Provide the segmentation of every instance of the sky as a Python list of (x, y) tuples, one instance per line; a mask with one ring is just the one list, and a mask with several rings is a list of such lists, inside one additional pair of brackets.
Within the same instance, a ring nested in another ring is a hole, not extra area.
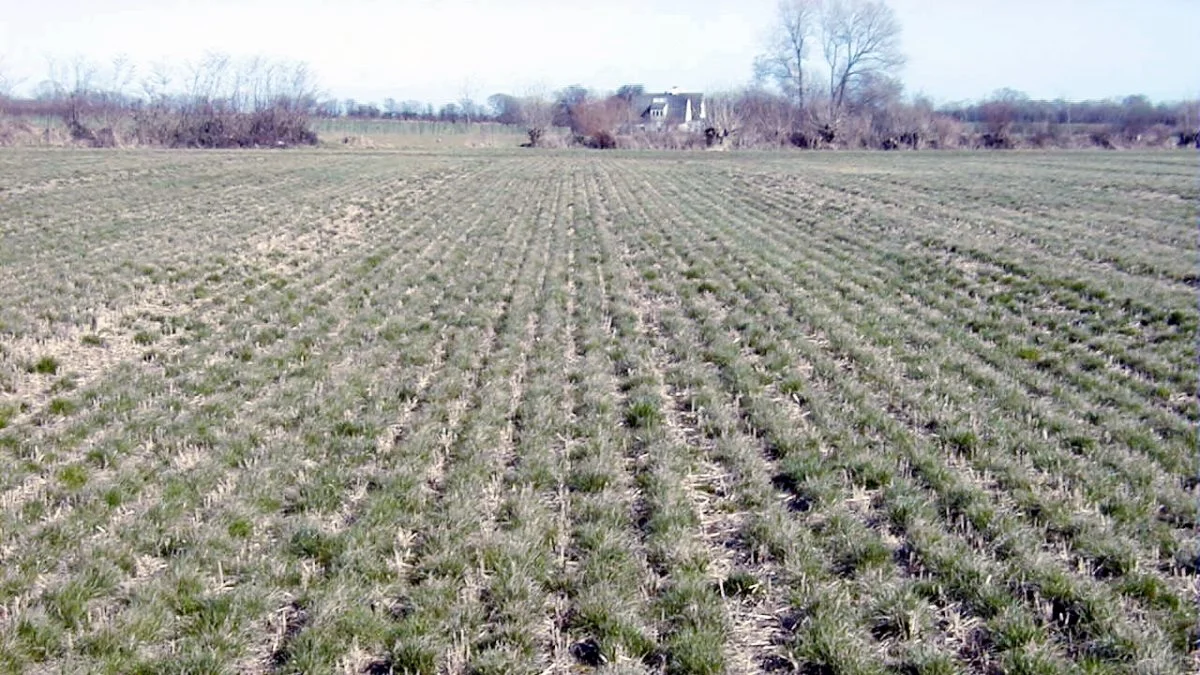
[[(191, 2), (184, 0), (0, 0), (0, 69), (26, 93), (47, 76), (47, 59), (62, 61), (82, 56), (104, 67), (120, 54), (139, 65), (143, 76), (154, 61), (181, 65), (210, 52), (305, 61), (329, 96), (379, 102), (386, 98), (446, 102), (468, 96), (480, 102), (493, 93), (549, 92), (574, 83), (605, 91), (636, 82), (650, 89), (727, 90), (746, 84), (774, 17), (778, 0), (607, 0), (583, 3), (564, 0), (217, 0)], [(1200, 97), (1200, 0), (888, 0), (902, 27), (901, 43), (908, 60), (900, 75), (909, 93), (920, 93), (942, 103), (982, 98), (1005, 86), (1039, 98), (1092, 99), (1144, 94), (1157, 101)]]

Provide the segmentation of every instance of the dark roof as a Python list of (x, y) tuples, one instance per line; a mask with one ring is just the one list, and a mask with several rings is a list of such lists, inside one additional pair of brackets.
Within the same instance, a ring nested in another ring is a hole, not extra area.
[(682, 92), (675, 94), (667, 92), (660, 93), (648, 93), (636, 96), (632, 101), (635, 110), (641, 118), (649, 117), (651, 110), (660, 109), (666, 104), (668, 115), (664, 121), (676, 123), (683, 123), (686, 116), (687, 101), (691, 100), (694, 119), (698, 119), (700, 112), (700, 107), (703, 97), (701, 93)]

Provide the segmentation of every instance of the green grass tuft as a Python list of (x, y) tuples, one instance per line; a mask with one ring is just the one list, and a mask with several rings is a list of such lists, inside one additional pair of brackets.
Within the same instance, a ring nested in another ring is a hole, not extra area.
[(73, 491), (77, 491), (85, 486), (88, 481), (88, 473), (85, 466), (77, 464), (73, 464), (65, 467), (59, 471), (58, 477), (61, 484), (68, 490)]
[(43, 356), (28, 367), (29, 372), (45, 375), (53, 375), (58, 373), (60, 366), (59, 360), (51, 356)]
[(656, 400), (648, 398), (642, 398), (631, 403), (628, 408), (625, 417), (626, 424), (630, 427), (637, 429), (648, 429), (656, 427), (662, 422), (662, 413)]
[(236, 518), (227, 526), (227, 531), (230, 536), (236, 539), (246, 539), (250, 537), (253, 532), (253, 525), (249, 519), (243, 518)]
[(749, 597), (759, 594), (763, 589), (762, 584), (758, 578), (748, 571), (744, 570), (734, 570), (721, 584), (721, 592), (726, 595), (736, 597)]
[(77, 404), (69, 399), (59, 398), (54, 398), (49, 403), (47, 408), (50, 414), (61, 416), (67, 416), (76, 412), (78, 408)]
[(288, 551), (297, 557), (313, 559), (325, 568), (332, 567), (339, 559), (344, 552), (345, 542), (340, 536), (326, 534), (314, 528), (306, 527), (297, 531), (290, 537)]

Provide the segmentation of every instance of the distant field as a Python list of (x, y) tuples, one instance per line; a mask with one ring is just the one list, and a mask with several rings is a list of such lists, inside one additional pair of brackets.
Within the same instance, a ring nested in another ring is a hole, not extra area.
[(455, 153), (9, 150), (0, 154), (0, 672), (693, 673), (1195, 673), (1197, 608), (1197, 187), (1194, 153), (627, 154), (459, 151)]
[(387, 148), (437, 147), (452, 148), (470, 147), (475, 148), (508, 147), (515, 148), (528, 140), (524, 128), (493, 123), (454, 123), (450, 122), (354, 119), (313, 119), (312, 124), (322, 143), (329, 145), (348, 145)]

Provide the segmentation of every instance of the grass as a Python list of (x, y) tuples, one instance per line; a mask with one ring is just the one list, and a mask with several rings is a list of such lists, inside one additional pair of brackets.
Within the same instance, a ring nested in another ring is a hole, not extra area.
[(641, 399), (631, 403), (626, 414), (626, 422), (630, 427), (644, 429), (655, 427), (661, 422), (662, 416), (655, 401), (648, 399)]
[(416, 149), (459, 150), (463, 148), (496, 147), (514, 148), (528, 141), (523, 127), (473, 122), (410, 121), (383, 119), (318, 119), (313, 124), (322, 145), (330, 147), (380, 149)]
[(60, 367), (58, 360), (50, 356), (44, 356), (28, 367), (28, 372), (46, 375), (53, 375), (57, 373)]
[(0, 430), (6, 428), (16, 417), (20, 411), (20, 407), (15, 404), (7, 404), (3, 405), (0, 405)]
[(128, 153), (11, 151), (0, 154), (0, 182), (10, 188), (0, 210), (0, 388), (0, 671), (190, 672), (829, 672), (1192, 672), (1195, 658), (1196, 513), (1194, 231), (1195, 185), (1190, 157), (1176, 153), (656, 155), (465, 150), (480, 132), (409, 133), (434, 148), (441, 133), (457, 147), (419, 153), (341, 151)]

